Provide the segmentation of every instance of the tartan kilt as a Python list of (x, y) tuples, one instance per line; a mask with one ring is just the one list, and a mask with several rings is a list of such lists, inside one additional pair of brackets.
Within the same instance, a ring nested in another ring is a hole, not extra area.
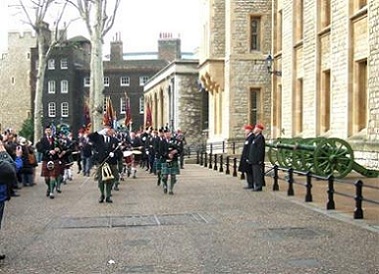
[(162, 168), (161, 169), (161, 174), (164, 175), (176, 175), (180, 174), (180, 170), (179, 165), (177, 160), (176, 160), (169, 162), (165, 162), (161, 164)]
[(153, 165), (154, 170), (159, 171), (163, 170), (162, 169), (162, 162), (163, 164), (165, 160), (160, 160), (162, 159), (155, 158)]
[(56, 178), (59, 177), (61, 170), (58, 159), (52, 162), (54, 162), (54, 169), (51, 170), (47, 169), (47, 162), (49, 161), (44, 161), (42, 162), (41, 175), (43, 177), (52, 177)]

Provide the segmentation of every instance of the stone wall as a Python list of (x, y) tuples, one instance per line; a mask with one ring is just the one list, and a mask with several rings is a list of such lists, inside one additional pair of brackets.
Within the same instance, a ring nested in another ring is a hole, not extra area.
[(29, 32), (21, 33), (15, 33), (11, 32), (8, 36), (8, 52), (0, 62), (2, 63), (0, 67), (0, 121), (2, 129), (11, 128), (18, 132), (21, 128), (24, 120), (31, 116), (32, 104), (35, 101), (31, 97), (30, 79), (31, 61), (31, 48), (36, 46), (36, 37)]

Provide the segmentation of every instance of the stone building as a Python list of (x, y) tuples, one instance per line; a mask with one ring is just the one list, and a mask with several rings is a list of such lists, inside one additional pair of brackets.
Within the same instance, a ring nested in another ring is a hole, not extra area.
[(247, 1), (203, 0), (202, 15), (202, 41), (199, 51), (199, 81), (202, 87), (209, 95), (209, 129), (208, 142), (231, 141), (244, 139), (243, 124), (254, 124), (258, 122), (265, 124), (268, 133), (270, 132), (271, 110), (271, 78), (266, 69), (265, 61), (271, 49), (271, 8), (272, 2), (267, 0)]
[(26, 32), (22, 33), (16, 32), (8, 32), (8, 42), (9, 44), (7, 53), (2, 54), (0, 58), (0, 130), (3, 131), (8, 128), (11, 128), (17, 132), (21, 129), (23, 122), (32, 115), (32, 107), (33, 101), (31, 97), (31, 92), (30, 88), (31, 78), (30, 74), (31, 66), (31, 48), (36, 47), (36, 36), (31, 32)]
[(379, 70), (378, 64), (379, 56), (378, 44), (379, 40), (379, 34), (376, 30), (379, 22), (379, 0), (319, 0), (315, 1), (295, 0), (273, 0), (273, 44), (274, 70), (281, 71), (283, 77), (273, 76), (273, 118), (272, 137), (313, 137), (317, 136), (336, 137), (347, 140), (353, 147), (356, 160), (369, 168), (379, 169)]
[(181, 129), (185, 133), (187, 145), (191, 147), (195, 147), (202, 143), (202, 131), (207, 125), (207, 113), (205, 104), (207, 103), (204, 91), (199, 93), (198, 81), (198, 60), (189, 60), (179, 59), (173, 61), (150, 79), (146, 84), (144, 89), (145, 105), (145, 109), (148, 110), (145, 115), (145, 125), (150, 125), (156, 128), (167, 126), (173, 130)]

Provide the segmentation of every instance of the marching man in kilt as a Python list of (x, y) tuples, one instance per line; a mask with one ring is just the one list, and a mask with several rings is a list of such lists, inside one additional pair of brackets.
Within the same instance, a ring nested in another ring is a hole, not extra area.
[[(177, 180), (176, 175), (180, 174), (180, 170), (178, 160), (181, 152), (180, 149), (180, 143), (181, 142), (172, 137), (170, 129), (165, 129), (165, 140), (160, 143), (163, 153), (163, 159), (165, 160), (162, 164), (162, 168), (161, 173), (164, 193), (169, 193), (167, 194), (173, 195), (173, 189), (175, 184)], [(170, 175), (170, 181), (167, 180)]]
[(165, 142), (164, 129), (160, 127), (159, 131), (159, 135), (154, 141), (153, 145), (155, 152), (154, 166), (153, 169), (154, 169), (157, 176), (157, 186), (160, 186), (161, 182), (161, 176), (162, 162), (165, 162), (164, 155), (166, 146), (160, 143)]
[(97, 175), (98, 185), (101, 195), (98, 203), (103, 203), (105, 198), (106, 203), (112, 203), (111, 196), (111, 191), (114, 184), (118, 185), (119, 176), (118, 167), (118, 161), (120, 153), (122, 153), (119, 147), (119, 143), (118, 139), (114, 137), (114, 130), (108, 126), (105, 126), (102, 130), (92, 133), (88, 135), (89, 140), (93, 143), (93, 147), (96, 153), (93, 156), (94, 163), (98, 166), (97, 171)]
[(45, 136), (41, 138), (37, 146), (38, 151), (42, 154), (42, 165), (41, 176), (45, 178), (45, 182), (47, 186), (46, 196), (52, 199), (54, 198), (54, 190), (58, 179), (60, 175), (59, 158), (59, 154), (61, 150), (59, 146), (59, 143), (53, 135), (52, 130), (49, 125), (45, 129)]

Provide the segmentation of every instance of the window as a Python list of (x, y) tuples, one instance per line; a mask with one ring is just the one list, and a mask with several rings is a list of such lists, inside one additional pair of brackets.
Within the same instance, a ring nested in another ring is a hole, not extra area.
[(260, 89), (258, 88), (253, 88), (255, 89), (251, 89), (250, 96), (250, 112), (249, 123), (251, 124), (255, 124), (259, 121), (260, 105)]
[(142, 114), (144, 113), (144, 98), (142, 95), (139, 99), (139, 113)]
[(109, 77), (104, 77), (104, 86), (109, 87)]
[(320, 103), (320, 132), (323, 133), (327, 132), (330, 128), (330, 95), (331, 77), (330, 70), (327, 70), (322, 72), (321, 77), (321, 88), (320, 92), (321, 92), (319, 103)]
[(260, 29), (261, 21), (260, 17), (259, 17), (254, 16), (250, 18), (251, 39), (250, 44), (250, 49), (251, 51), (255, 51), (260, 50)]
[(61, 83), (61, 93), (68, 93), (68, 81), (66, 80), (62, 80)]
[(120, 114), (125, 114), (126, 112), (126, 99), (125, 97), (121, 97), (120, 100)]
[(139, 82), (140, 86), (144, 86), (145, 84), (149, 79), (149, 77), (147, 76), (140, 76), (139, 78)]
[(354, 63), (353, 73), (354, 77), (354, 81), (355, 85), (353, 87), (349, 105), (351, 109), (349, 112), (351, 123), (349, 123), (350, 129), (350, 134), (355, 134), (367, 127), (368, 98), (367, 91), (368, 80), (367, 67), (367, 59)]
[(330, 0), (321, 0), (321, 29), (323, 29), (329, 26), (330, 25), (331, 11), (331, 5)]
[(48, 93), (51, 94), (55, 94), (56, 90), (56, 88), (55, 81), (51, 80), (52, 81), (48, 81)]
[(54, 70), (55, 68), (55, 60), (53, 59), (49, 59), (48, 62), (48, 69), (50, 70)]
[(48, 102), (48, 117), (56, 117), (56, 104), (54, 102), (50, 102), (49, 104)]
[(68, 69), (68, 63), (67, 58), (63, 58), (65, 59), (61, 59), (60, 64), (61, 69)]
[(61, 102), (61, 117), (68, 117), (69, 115), (69, 104), (67, 102), (63, 102), (62, 104)]
[(90, 77), (85, 77), (84, 80), (84, 87), (89, 87), (90, 85)]
[(15, 77), (11, 77), (11, 84), (14, 85), (15, 83)]
[(303, 17), (304, 5), (303, 0), (296, 0), (294, 1), (295, 13), (295, 24), (294, 29), (295, 33), (295, 42), (297, 42), (303, 39)]
[(296, 83), (294, 103), (294, 113), (293, 111), (294, 119), (294, 130), (295, 134), (300, 134), (303, 130), (303, 83), (303, 79), (299, 78)]
[(27, 58), (29, 61), (31, 57), (31, 53), (29, 51), (27, 54)]
[(130, 77), (126, 76), (124, 76), (120, 78), (120, 85), (123, 86), (130, 86)]

